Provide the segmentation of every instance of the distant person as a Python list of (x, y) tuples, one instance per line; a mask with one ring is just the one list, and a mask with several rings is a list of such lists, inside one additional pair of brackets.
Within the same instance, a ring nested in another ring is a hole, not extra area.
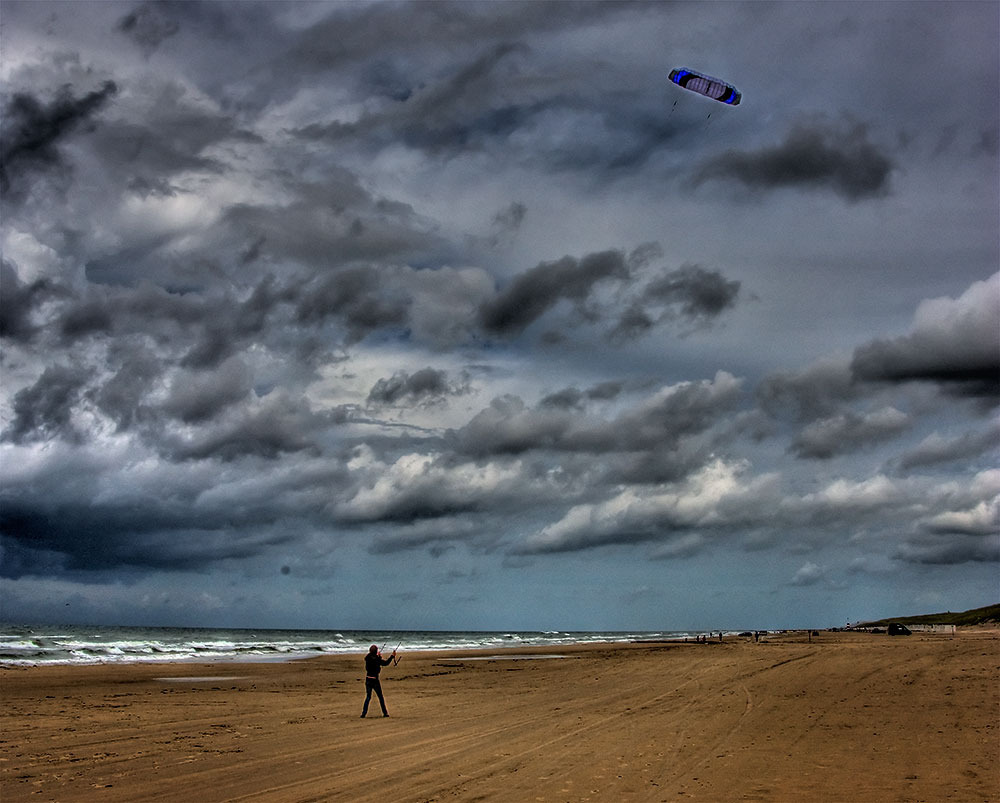
[(361, 717), (366, 717), (373, 690), (378, 698), (384, 718), (389, 716), (387, 711), (379, 678), (381, 668), (390, 664), (395, 657), (395, 649), (389, 658), (383, 659), (378, 650), (378, 646), (373, 644), (365, 657), (366, 675), (366, 696)]

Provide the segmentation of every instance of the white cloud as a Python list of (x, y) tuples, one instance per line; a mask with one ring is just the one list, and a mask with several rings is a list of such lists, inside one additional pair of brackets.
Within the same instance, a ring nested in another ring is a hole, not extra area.
[(716, 459), (682, 482), (649, 489), (629, 488), (601, 503), (576, 505), (559, 521), (526, 538), (517, 548), (527, 552), (541, 552), (577, 549), (604, 544), (663, 540), (672, 533), (696, 530), (713, 530), (759, 520), (762, 510), (776, 499), (776, 475), (749, 476), (750, 464)]
[(796, 572), (791, 581), (791, 584), (797, 586), (810, 586), (818, 583), (823, 580), (826, 574), (826, 570), (812, 562), (805, 562)]
[[(492, 462), (481, 464), (464, 463), (453, 464), (434, 453), (410, 453), (402, 456), (388, 466), (374, 461), (364, 467), (364, 476), (357, 477), (358, 487), (351, 496), (333, 507), (337, 516), (347, 520), (358, 521), (399, 518), (408, 519), (444, 515), (449, 512), (475, 510), (499, 496), (507, 496), (518, 490), (527, 496), (519, 460), (503, 465)], [(356, 459), (350, 466), (354, 469), (360, 468)]]
[(931, 516), (924, 520), (922, 524), (928, 531), (947, 533), (947, 532), (988, 535), (997, 533), (1000, 529), (1000, 495), (989, 502), (984, 501), (979, 503), (973, 508), (962, 511), (948, 511)]

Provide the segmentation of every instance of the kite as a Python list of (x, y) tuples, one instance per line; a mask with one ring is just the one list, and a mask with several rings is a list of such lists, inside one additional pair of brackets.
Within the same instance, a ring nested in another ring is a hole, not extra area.
[(699, 93), (720, 102), (732, 105), (739, 105), (742, 95), (735, 87), (719, 79), (684, 68), (679, 68), (671, 71), (669, 75), (670, 80), (682, 88)]

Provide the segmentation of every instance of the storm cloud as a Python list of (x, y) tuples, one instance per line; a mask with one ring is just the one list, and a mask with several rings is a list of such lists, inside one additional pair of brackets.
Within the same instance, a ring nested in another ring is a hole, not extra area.
[(905, 430), (909, 422), (907, 416), (897, 409), (890, 407), (864, 414), (850, 413), (816, 421), (802, 430), (789, 447), (798, 457), (819, 458), (830, 458), (837, 454), (848, 453), (862, 447), (893, 438)]
[(853, 202), (881, 196), (889, 192), (889, 180), (895, 165), (886, 153), (870, 141), (865, 125), (819, 121), (796, 124), (780, 144), (753, 151), (730, 150), (701, 164), (692, 179), (697, 185), (710, 180), (732, 180), (749, 188), (764, 190), (784, 188), (826, 188)]
[(561, 300), (573, 301), (582, 310), (596, 284), (608, 280), (627, 281), (630, 274), (624, 254), (616, 250), (585, 255), (579, 259), (567, 256), (555, 262), (540, 264), (516, 277), (514, 281), (481, 309), (480, 320), (485, 331), (500, 335), (518, 334)]
[(73, 441), (78, 440), (81, 436), (73, 421), (73, 411), (79, 399), (86, 380), (86, 374), (81, 368), (61, 365), (47, 367), (35, 383), (18, 391), (13, 397), (12, 406), (14, 417), (7, 436), (16, 443), (28, 440), (45, 440), (57, 438)]
[(114, 81), (108, 80), (99, 88), (78, 97), (74, 96), (70, 87), (61, 87), (48, 102), (24, 92), (15, 93), (7, 103), (3, 115), (2, 148), (0, 152), (0, 191), (12, 194), (14, 200), (23, 197), (33, 174), (59, 169), (66, 170), (67, 164), (60, 154), (58, 145), (95, 115), (117, 93), (118, 88)]
[(457, 383), (450, 381), (446, 372), (427, 367), (412, 374), (398, 372), (391, 377), (378, 380), (369, 393), (367, 401), (374, 404), (396, 404), (402, 402), (411, 403), (425, 401), (439, 401), (450, 395), (459, 395), (468, 389), (466, 383)]
[(854, 353), (852, 369), (856, 377), (867, 380), (893, 382), (923, 381), (935, 383), (957, 394), (982, 396), (994, 400), (1000, 391), (1000, 292), (1000, 274), (994, 274), (990, 279), (974, 283), (958, 299), (941, 298), (924, 301), (915, 312), (913, 329), (909, 334), (891, 339), (880, 339), (858, 348)]

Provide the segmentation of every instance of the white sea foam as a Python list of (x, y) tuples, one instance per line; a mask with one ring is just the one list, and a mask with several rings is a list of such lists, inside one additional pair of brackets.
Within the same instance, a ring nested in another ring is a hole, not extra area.
[(494, 632), (468, 631), (345, 631), (241, 630), (114, 627), (51, 627), (0, 625), (0, 666), (240, 661), (244, 662), (279, 661), (328, 654), (348, 654), (362, 652), (372, 643), (383, 645), (387, 651), (397, 646), (401, 651), (424, 650), (444, 651), (478, 649), (494, 650), (501, 647), (547, 647), (589, 643), (681, 639), (700, 634), (678, 631), (593, 632), (553, 631), (540, 632), (518, 631)]

